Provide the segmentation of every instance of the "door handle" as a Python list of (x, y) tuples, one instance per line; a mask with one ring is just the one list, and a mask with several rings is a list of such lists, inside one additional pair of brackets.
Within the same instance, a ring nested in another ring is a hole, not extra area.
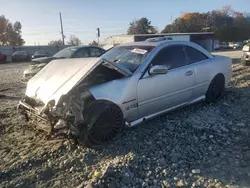
[(191, 70), (188, 71), (184, 74), (187, 76), (191, 76), (193, 73), (193, 71)]

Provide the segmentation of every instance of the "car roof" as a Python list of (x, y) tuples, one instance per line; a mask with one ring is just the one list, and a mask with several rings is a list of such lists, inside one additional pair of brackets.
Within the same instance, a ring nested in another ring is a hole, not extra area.
[(23, 50), (17, 50), (19, 51), (14, 51), (17, 52), (27, 52)]
[(13, 54), (22, 53), (26, 53), (27, 55), (27, 52), (22, 50), (21, 51), (17, 51), (13, 52)]
[(76, 49), (87, 48), (92, 47), (101, 48), (97, 46), (93, 46), (83, 45), (81, 46), (73, 46), (65, 48), (63, 49)]
[(199, 45), (193, 42), (187, 41), (168, 40), (153, 41), (149, 41), (145, 40), (145, 41), (138, 42), (134, 42), (121, 44), (118, 46), (153, 46), (155, 47), (160, 46), (164, 44), (172, 45), (176, 44), (180, 45), (184, 45), (193, 47), (204, 53), (204, 54), (210, 58), (214, 57), (209, 53), (209, 52)]
[(169, 40), (163, 40), (161, 41), (145, 41), (135, 42), (120, 44), (120, 46), (158, 46), (162, 44), (168, 43), (169, 44), (189, 44), (193, 42), (185, 41)]

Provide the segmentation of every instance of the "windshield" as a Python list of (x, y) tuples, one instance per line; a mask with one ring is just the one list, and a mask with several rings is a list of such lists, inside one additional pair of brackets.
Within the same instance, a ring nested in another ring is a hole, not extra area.
[(118, 46), (113, 48), (104, 54), (102, 57), (103, 58), (109, 61), (119, 64), (121, 64), (126, 68), (132, 72), (134, 72), (143, 61), (144, 59), (150, 52), (154, 47), (155, 46)]
[(35, 55), (45, 54), (45, 51), (41, 50), (39, 50), (35, 52)]
[(12, 54), (14, 55), (26, 55), (26, 52), (24, 51), (17, 51)]
[(70, 58), (74, 53), (77, 49), (78, 48), (66, 48), (53, 55), (53, 57), (60, 58)]

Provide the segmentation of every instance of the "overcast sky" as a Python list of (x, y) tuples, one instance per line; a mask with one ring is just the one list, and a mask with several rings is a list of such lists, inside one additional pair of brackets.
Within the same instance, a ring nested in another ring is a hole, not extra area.
[(184, 12), (192, 12), (196, 11), (201, 12), (206, 12), (216, 9), (220, 9), (224, 6), (231, 5), (233, 9), (242, 12), (250, 12), (249, 5), (250, 0), (104, 0), (22, 0), (0, 0), (1, 10), (0, 14), (2, 14), (12, 21), (20, 21), (22, 25), (22, 34), (26, 44), (24, 45), (45, 44), (52, 40), (61, 39), (60, 32), (59, 12), (62, 13), (63, 22), (66, 39), (71, 35), (75, 35), (80, 38), (81, 41), (86, 44), (96, 39), (96, 28), (99, 27), (101, 31), (101, 42), (108, 36), (118, 34), (125, 34), (129, 25), (129, 22), (137, 18), (146, 17), (152, 21), (152, 25), (156, 26), (161, 31), (165, 26), (171, 22), (171, 15), (173, 20)]

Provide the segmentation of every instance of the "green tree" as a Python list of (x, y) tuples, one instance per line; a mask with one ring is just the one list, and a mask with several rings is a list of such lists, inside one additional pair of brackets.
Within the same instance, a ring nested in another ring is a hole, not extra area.
[(240, 41), (245, 40), (250, 38), (250, 19), (249, 15), (233, 10), (230, 6), (226, 6), (219, 10), (214, 10), (210, 12), (202, 13), (195, 12), (193, 13), (186, 13), (180, 16), (179, 18), (175, 19), (173, 23), (166, 26), (161, 32), (164, 33), (181, 32), (179, 33), (193, 32), (197, 32), (210, 31), (214, 32), (217, 37), (222, 41), (228, 42), (231, 41)]
[(2, 15), (1, 17), (0, 15), (0, 45), (3, 46), (20, 46), (24, 44), (26, 42), (22, 39), (21, 32), (22, 26), (20, 22), (16, 21), (14, 24), (12, 23)]
[(140, 19), (138, 19), (131, 22), (127, 32), (127, 34), (153, 34), (158, 32), (156, 28), (155, 27), (151, 25), (151, 20), (150, 22), (147, 18), (143, 17)]

